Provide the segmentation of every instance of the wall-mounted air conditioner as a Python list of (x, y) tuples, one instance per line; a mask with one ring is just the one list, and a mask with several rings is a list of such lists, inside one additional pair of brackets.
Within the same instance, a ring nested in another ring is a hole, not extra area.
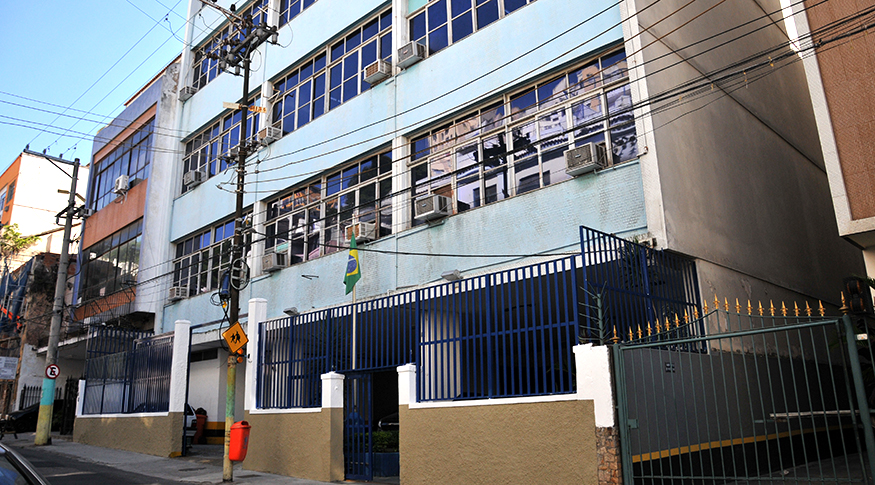
[(187, 287), (179, 286), (174, 286), (169, 289), (168, 300), (171, 301), (177, 301), (188, 297), (188, 291)]
[(566, 168), (566, 173), (572, 176), (582, 175), (593, 171), (597, 169), (605, 168), (607, 164), (607, 154), (604, 145), (593, 143), (588, 143), (565, 152)]
[(130, 189), (129, 182), (129, 177), (126, 175), (120, 175), (114, 182), (112, 192), (119, 195), (123, 195)]
[(180, 91), (178, 97), (180, 101), (184, 102), (191, 98), (199, 90), (193, 86), (184, 86)]
[(377, 238), (376, 231), (376, 227), (375, 223), (363, 222), (358, 222), (360, 223), (353, 224), (347, 227), (345, 231), (345, 238), (346, 242), (350, 242), (354, 233), (357, 242), (372, 241)]
[(398, 61), (397, 65), (402, 68), (406, 68), (418, 62), (426, 57), (426, 50), (424, 45), (416, 42), (411, 42), (398, 49)]
[(183, 177), (183, 183), (186, 187), (191, 188), (196, 186), (202, 183), (206, 178), (204, 172), (199, 170), (193, 170), (185, 173)]
[(448, 197), (432, 194), (424, 198), (417, 199), (414, 204), (414, 218), (418, 220), (430, 220), (450, 215), (451, 203)]
[(272, 272), (280, 270), (288, 266), (287, 255), (284, 253), (276, 253), (274, 252), (263, 255), (262, 260), (262, 268), (264, 272)]
[(370, 84), (375, 85), (390, 77), (392, 74), (392, 64), (383, 60), (378, 60), (368, 65), (365, 69), (365, 76), (364, 80)]
[(277, 127), (270, 126), (258, 131), (257, 136), (258, 141), (263, 145), (268, 145), (278, 140), (282, 137), (282, 130)]

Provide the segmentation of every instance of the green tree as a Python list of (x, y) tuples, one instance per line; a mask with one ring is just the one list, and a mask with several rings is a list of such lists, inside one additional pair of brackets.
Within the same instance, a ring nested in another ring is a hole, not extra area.
[(34, 244), (39, 240), (39, 236), (22, 236), (17, 224), (5, 225), (0, 230), (0, 257), (4, 262), (8, 262), (8, 260)]

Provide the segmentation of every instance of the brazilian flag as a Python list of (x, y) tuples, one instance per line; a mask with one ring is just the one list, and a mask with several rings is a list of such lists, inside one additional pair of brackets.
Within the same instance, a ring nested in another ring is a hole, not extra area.
[(344, 283), (346, 287), (346, 294), (349, 294), (353, 289), (356, 283), (360, 280), (361, 276), (360, 266), (355, 238), (354, 234), (350, 242), (348, 260), (346, 272), (344, 279)]

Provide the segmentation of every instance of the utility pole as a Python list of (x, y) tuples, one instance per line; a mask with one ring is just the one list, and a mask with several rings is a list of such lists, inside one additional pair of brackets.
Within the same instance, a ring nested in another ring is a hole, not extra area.
[(77, 212), (75, 205), (76, 188), (80, 161), (76, 158), (73, 165), (71, 187), (67, 207), (56, 216), (56, 221), (64, 214), (66, 218), (54, 298), (48, 346), (46, 357), (46, 375), (43, 380), (35, 441), (35, 445), (50, 445), (53, 408), (55, 396), (55, 376), (50, 378), (48, 370), (50, 366), (56, 366), (58, 358), (58, 346), (60, 338), (60, 331), (66, 288), (67, 273), (69, 262), (69, 247), (73, 219)]
[[(261, 24), (257, 26), (253, 25), (251, 15), (242, 18), (236, 14), (234, 4), (228, 11), (214, 3), (204, 3), (218, 9), (233, 23), (242, 40), (235, 35), (230, 36), (226, 43), (231, 49), (222, 48), (219, 54), (211, 53), (213, 58), (218, 59), (220, 68), (235, 67), (235, 74), (240, 74), (241, 63), (243, 70), (243, 92), (239, 108), (241, 112), (241, 136), (238, 150), (236, 196), (230, 282), (229, 289), (229, 325), (238, 324), (240, 305), (240, 284), (244, 276), (238, 273), (245, 267), (243, 263), (243, 217), (245, 166), (249, 150), (247, 126), (251, 53), (260, 45), (277, 34), (277, 28)], [(233, 465), (229, 458), (230, 446), (230, 433), (235, 417), (236, 385), (236, 368), (238, 360), (242, 362), (242, 357), (230, 352), (227, 362), (224, 448), (223, 459), (223, 481), (228, 482), (233, 481)]]

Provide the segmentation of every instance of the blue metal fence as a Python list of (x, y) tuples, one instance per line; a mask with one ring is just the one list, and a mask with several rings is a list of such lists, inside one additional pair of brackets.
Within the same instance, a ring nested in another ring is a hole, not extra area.
[(119, 352), (90, 356), (86, 362), (86, 382), (83, 406), (83, 414), (109, 414), (151, 412), (166, 412), (169, 408), (169, 385), (172, 359), (173, 337), (169, 335), (155, 338), (143, 339), (129, 342), (131, 348)]
[(263, 323), (260, 328), (261, 356), (258, 374), (257, 407), (263, 408), (314, 407), (320, 405), (321, 373), (332, 371), (344, 373), (392, 368), (412, 362), (418, 365), (419, 400), (446, 400), (570, 393), (575, 391), (572, 348), (578, 343), (578, 280), (582, 262), (581, 257), (568, 257), (334, 308)]
[[(702, 333), (701, 327), (689, 324), (698, 318), (701, 306), (694, 260), (678, 254), (657, 250), (591, 228), (581, 227), (581, 246), (585, 267), (583, 275), (582, 339), (603, 344), (614, 338), (625, 339), (640, 338), (649, 334), (664, 334), (671, 326), (671, 340)], [(686, 350), (701, 350), (701, 344), (691, 344)]]

